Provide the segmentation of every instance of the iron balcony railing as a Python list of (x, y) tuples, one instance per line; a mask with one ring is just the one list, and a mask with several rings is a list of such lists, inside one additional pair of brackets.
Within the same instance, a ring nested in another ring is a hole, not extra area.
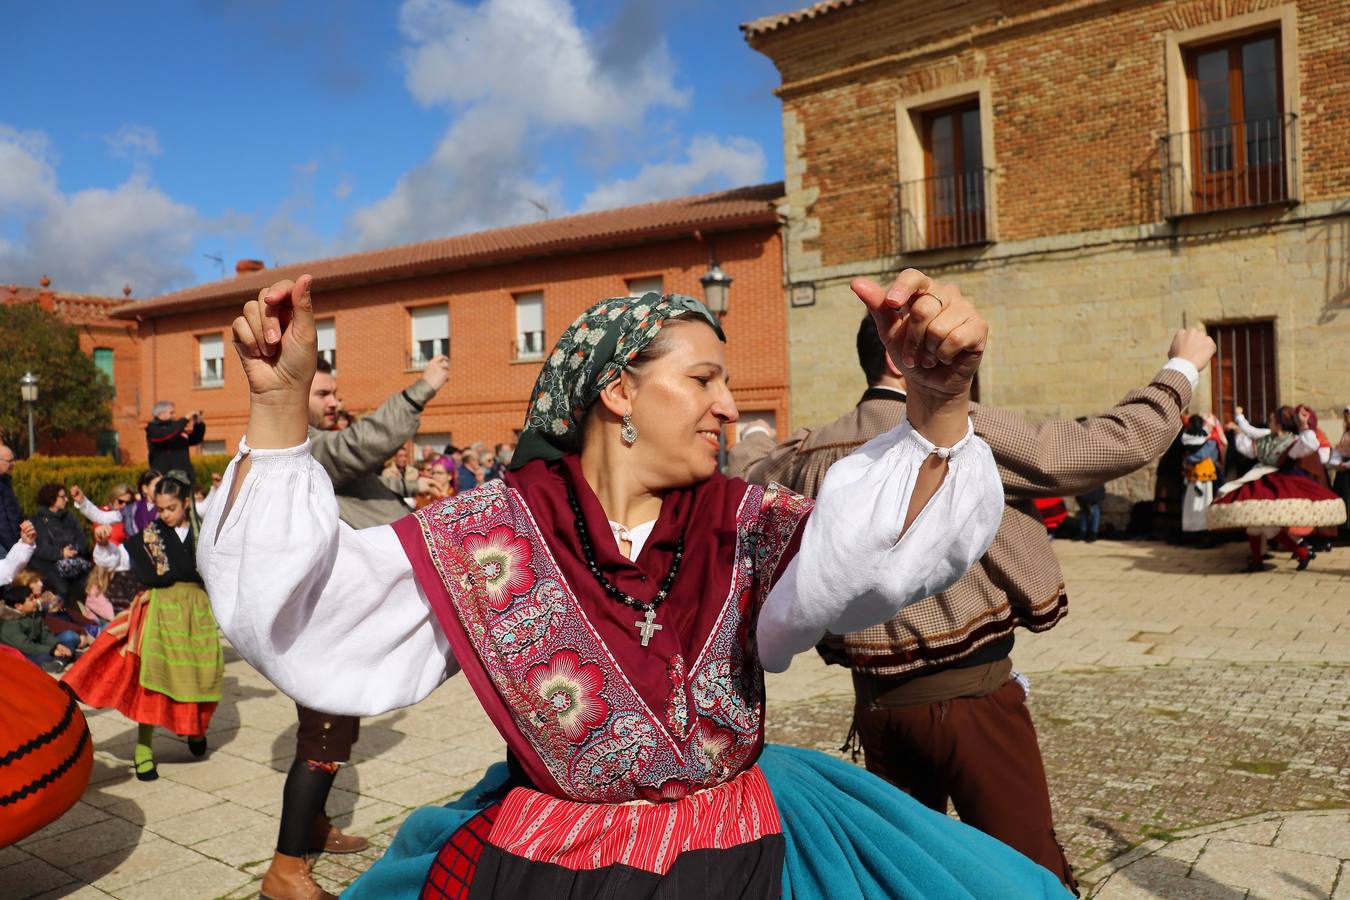
[(899, 192), (901, 253), (983, 244), (990, 241), (988, 211), (993, 169), (976, 169), (950, 175), (937, 176), (900, 183)]
[(513, 344), (513, 358), (517, 360), (525, 360), (542, 358), (546, 351), (544, 344), (544, 331), (519, 332), (516, 340)]
[(1293, 113), (1282, 116), (1236, 122), (1166, 135), (1160, 138), (1161, 186), (1161, 205), (1166, 218), (1217, 211), (1295, 202), (1297, 197), (1297, 118)]

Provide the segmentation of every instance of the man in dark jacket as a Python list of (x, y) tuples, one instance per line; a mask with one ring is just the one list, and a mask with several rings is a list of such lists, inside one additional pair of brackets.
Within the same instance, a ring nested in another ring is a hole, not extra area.
[(23, 518), (21, 507), (12, 488), (11, 471), (15, 457), (13, 451), (7, 446), (0, 442), (0, 554), (6, 553), (19, 539), (19, 526)]
[(150, 468), (162, 473), (178, 470), (185, 472), (191, 480), (195, 475), (190, 459), (189, 447), (202, 443), (205, 432), (205, 425), (199, 413), (193, 413), (190, 418), (176, 418), (174, 403), (167, 401), (159, 401), (154, 405), (152, 413), (153, 417), (146, 428), (149, 462)]

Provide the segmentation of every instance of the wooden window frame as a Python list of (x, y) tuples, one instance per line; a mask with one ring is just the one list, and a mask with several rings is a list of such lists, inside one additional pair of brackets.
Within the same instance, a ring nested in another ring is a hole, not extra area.
[[(919, 137), (923, 160), (925, 184), (925, 227), (927, 246), (932, 247), (957, 247), (988, 242), (987, 201), (984, 188), (983, 129), (981, 98), (977, 96), (941, 106), (925, 109), (920, 112)], [(951, 191), (950, 204), (943, 203), (940, 194), (943, 189), (934, 164), (932, 133), (935, 120), (946, 115), (952, 119), (953, 174), (955, 189)], [(971, 168), (965, 164), (965, 138), (963, 122), (965, 114), (974, 111), (980, 128), (981, 159), (979, 167)], [(978, 179), (979, 206), (968, 209), (966, 199), (972, 192), (968, 187), (962, 188), (964, 181), (972, 175)], [(948, 205), (953, 209), (950, 214), (938, 213)]]

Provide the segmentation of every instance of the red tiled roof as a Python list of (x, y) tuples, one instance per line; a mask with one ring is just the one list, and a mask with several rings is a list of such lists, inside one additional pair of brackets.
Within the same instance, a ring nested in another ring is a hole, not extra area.
[(765, 34), (786, 26), (813, 19), (831, 12), (860, 4), (865, 0), (822, 0), (824, 1), (802, 9), (767, 16), (742, 24), (741, 29), (747, 38)]
[(724, 231), (778, 223), (775, 204), (783, 195), (782, 181), (478, 232), (395, 247), (282, 266), (188, 288), (131, 305), (114, 313), (117, 318), (146, 318), (229, 305), (251, 297), (278, 280), (309, 273), (329, 287), (385, 281), (562, 253), (629, 245), (701, 232)]
[(59, 292), (48, 289), (13, 285), (0, 286), (0, 303), (5, 305), (28, 304), (41, 304), (43, 294), (51, 297), (50, 309), (64, 321), (74, 324), (92, 324), (96, 323), (117, 324), (109, 321), (112, 313), (118, 308), (136, 301), (107, 297)]

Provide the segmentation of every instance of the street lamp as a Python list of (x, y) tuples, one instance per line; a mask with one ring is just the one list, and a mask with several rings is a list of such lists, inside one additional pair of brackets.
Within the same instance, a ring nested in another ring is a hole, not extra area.
[(35, 454), (35, 439), (33, 413), (33, 404), (38, 400), (38, 377), (28, 371), (20, 378), (21, 396), (23, 401), (27, 404), (28, 422), (29, 459)]
[(705, 303), (712, 312), (720, 318), (726, 314), (728, 310), (729, 289), (734, 279), (721, 269), (714, 259), (710, 268), (700, 279), (705, 295)]
[[(723, 271), (714, 258), (709, 269), (700, 279), (705, 295), (705, 304), (719, 320), (728, 312), (729, 291), (733, 278)], [(725, 430), (720, 428), (718, 435), (719, 440), (718, 463), (719, 470), (725, 471), (727, 463), (727, 452)]]

